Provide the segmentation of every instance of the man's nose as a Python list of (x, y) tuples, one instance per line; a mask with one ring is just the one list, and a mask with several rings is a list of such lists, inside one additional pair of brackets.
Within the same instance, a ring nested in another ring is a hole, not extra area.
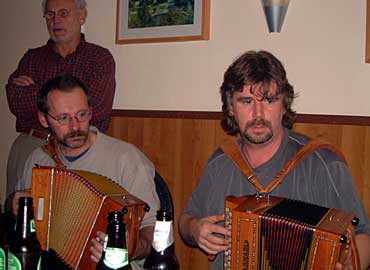
[(264, 105), (263, 101), (256, 101), (254, 104), (254, 116), (257, 118), (263, 118), (264, 116)]
[(70, 120), (70, 125), (73, 130), (78, 130), (79, 128), (79, 123), (76, 117), (74, 116), (75, 117), (71, 117)]

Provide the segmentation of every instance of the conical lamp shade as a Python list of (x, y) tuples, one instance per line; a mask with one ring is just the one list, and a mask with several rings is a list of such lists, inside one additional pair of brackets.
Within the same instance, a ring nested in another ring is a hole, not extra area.
[(269, 30), (269, 32), (280, 32), (282, 27), (283, 23), (288, 7), (290, 0), (261, 0)]

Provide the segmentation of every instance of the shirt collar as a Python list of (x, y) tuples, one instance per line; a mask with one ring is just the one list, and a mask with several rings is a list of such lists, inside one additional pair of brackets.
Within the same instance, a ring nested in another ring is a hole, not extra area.
[[(79, 52), (85, 45), (86, 43), (85, 36), (82, 32), (80, 38), (80, 42), (77, 47), (75, 51), (75, 52)], [(46, 45), (51, 51), (55, 52), (53, 48), (55, 43), (55, 41), (53, 41), (50, 37), (49, 40), (48, 40)]]

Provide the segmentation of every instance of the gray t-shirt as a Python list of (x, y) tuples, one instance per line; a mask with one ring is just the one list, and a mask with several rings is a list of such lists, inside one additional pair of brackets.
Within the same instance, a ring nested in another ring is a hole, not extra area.
[[(355, 213), (360, 220), (360, 224), (355, 227), (356, 234), (363, 233), (370, 234), (370, 226), (369, 219), (354, 186), (351, 173), (345, 163), (334, 153), (326, 149), (320, 149), (307, 157), (296, 166), (286, 177), (282, 184), (273, 191), (271, 195), (293, 199)], [(222, 214), (224, 210), (224, 198), (229, 195), (242, 196), (255, 194), (256, 190), (233, 162), (223, 153), (221, 149), (217, 149), (210, 158), (198, 186), (192, 195), (184, 211), (197, 217)], [(310, 138), (285, 128), (283, 141), (277, 152), (269, 161), (252, 170), (265, 188), (273, 178)], [(219, 254), (213, 264), (212, 269), (223, 269), (223, 254)]]

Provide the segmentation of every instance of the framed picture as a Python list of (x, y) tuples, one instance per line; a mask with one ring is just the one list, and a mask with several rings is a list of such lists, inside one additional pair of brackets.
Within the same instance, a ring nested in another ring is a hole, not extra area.
[(116, 33), (116, 44), (144, 43), (181, 41), (200, 40), (209, 40), (210, 18), (210, 0), (117, 0)]
[(370, 63), (370, 0), (367, 0), (366, 7), (366, 36), (365, 53), (365, 61), (366, 63)]

